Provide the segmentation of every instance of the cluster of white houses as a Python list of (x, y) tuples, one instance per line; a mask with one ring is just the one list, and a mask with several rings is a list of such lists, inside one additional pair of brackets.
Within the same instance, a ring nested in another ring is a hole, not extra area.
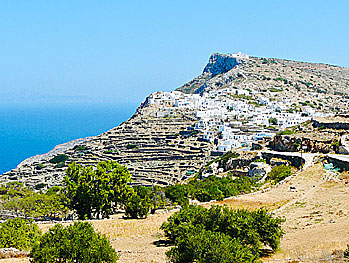
[[(148, 99), (148, 104), (157, 104), (159, 109), (155, 116), (159, 117), (165, 117), (170, 116), (174, 109), (179, 109), (194, 114), (199, 119), (193, 128), (198, 131), (202, 132), (203, 139), (213, 142), (217, 145), (217, 151), (224, 152), (234, 149), (250, 145), (255, 141), (272, 137), (276, 134), (263, 129), (269, 126), (271, 121), (275, 124), (282, 128), (296, 126), (318, 115), (315, 110), (309, 107), (304, 108), (303, 112), (287, 112), (291, 105), (292, 101), (287, 98), (281, 101), (271, 101), (267, 98), (263, 97), (257, 97), (253, 91), (242, 89), (227, 88), (208, 92), (201, 94), (186, 94), (179, 91), (165, 92), (156, 92), (150, 95)], [(254, 132), (250, 132), (243, 131), (245, 127), (255, 127)]]

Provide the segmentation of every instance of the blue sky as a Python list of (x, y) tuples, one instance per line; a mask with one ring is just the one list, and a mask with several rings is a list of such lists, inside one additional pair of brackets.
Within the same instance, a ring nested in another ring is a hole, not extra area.
[(215, 52), (230, 53), (240, 51), (256, 56), (283, 58), (313, 62), (320, 62), (349, 67), (349, 0), (315, 1), (311, 0), (259, 1), (180, 1), (92, 1), (4, 0), (0, 0), (0, 104), (13, 103), (103, 102), (108, 103), (139, 103), (151, 92), (161, 90), (172, 90), (200, 74), (207, 61), (210, 54)]

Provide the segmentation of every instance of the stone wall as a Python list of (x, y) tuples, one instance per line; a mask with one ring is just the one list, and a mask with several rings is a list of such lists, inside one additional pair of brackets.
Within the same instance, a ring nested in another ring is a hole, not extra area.
[(262, 156), (266, 161), (269, 165), (272, 158), (276, 158), (289, 161), (293, 167), (300, 168), (305, 164), (305, 160), (302, 158), (298, 156), (284, 155), (282, 153), (278, 154), (276, 153), (272, 153), (262, 152)]

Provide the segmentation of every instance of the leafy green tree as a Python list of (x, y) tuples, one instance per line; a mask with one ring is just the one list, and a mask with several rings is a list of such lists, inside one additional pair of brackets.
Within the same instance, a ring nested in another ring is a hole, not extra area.
[(64, 228), (60, 223), (51, 228), (40, 239), (33, 247), (30, 254), (33, 263), (75, 262), (86, 263), (98, 263), (117, 262), (118, 258), (118, 254), (116, 252), (111, 246), (109, 241), (106, 236), (103, 236), (95, 232), (91, 224), (87, 222), (77, 222)]
[(0, 248), (5, 248), (14, 247), (21, 250), (25, 249), (29, 249), (38, 239), (41, 235), (41, 232), (36, 224), (34, 224), (29, 221), (19, 218), (10, 219), (0, 224)]
[(117, 162), (111, 161), (105, 162), (103, 161), (98, 163), (98, 164), (95, 170), (92, 166), (84, 167), (75, 163), (71, 163), (66, 171), (66, 175), (64, 179), (64, 187), (67, 197), (69, 200), (69, 207), (75, 210), (80, 219), (90, 219), (94, 217), (98, 218), (102, 215), (102, 218), (109, 217), (114, 211), (117, 204), (121, 204), (131, 196), (133, 190), (128, 184), (131, 180), (131, 175), (126, 167), (119, 164)]
[(151, 196), (151, 190), (146, 187), (142, 186), (136, 186), (138, 187), (134, 187), (134, 192), (128, 199), (125, 203), (124, 208), (125, 206), (125, 215), (132, 218), (142, 218), (147, 217), (147, 216), (152, 205)]

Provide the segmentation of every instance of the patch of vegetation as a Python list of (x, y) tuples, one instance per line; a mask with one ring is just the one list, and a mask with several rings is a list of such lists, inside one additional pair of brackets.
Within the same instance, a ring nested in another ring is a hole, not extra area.
[(222, 262), (257, 262), (260, 255), (260, 250), (263, 246), (267, 246), (271, 247), (273, 251), (277, 250), (280, 244), (280, 239), (284, 233), (281, 228), (282, 218), (273, 218), (264, 208), (256, 211), (236, 210), (220, 206), (213, 206), (208, 209), (198, 206), (187, 206), (167, 219), (168, 220), (162, 224), (161, 228), (174, 245), (166, 254), (172, 262), (211, 262), (215, 263)]
[(22, 250), (28, 249), (37, 241), (41, 234), (41, 232), (36, 224), (34, 224), (30, 221), (25, 220), (18, 217), (17, 218), (8, 220), (0, 224), (0, 248), (8, 248), (13, 247)]
[(129, 144), (125, 147), (128, 149), (133, 149), (137, 148), (137, 145), (135, 144)]
[(75, 163), (69, 164), (63, 183), (68, 201), (69, 208), (74, 209), (78, 215), (80, 219), (100, 218), (99, 217), (105, 218), (114, 213), (117, 205), (124, 203), (132, 193), (132, 188), (128, 185), (131, 180), (131, 175), (126, 167), (121, 165), (114, 161), (103, 162), (103, 161), (98, 163), (95, 170), (92, 166), (87, 166), (83, 167)]
[(269, 181), (270, 180), (276, 183), (277, 183), (283, 180), (289, 176), (290, 176), (292, 172), (291, 171), (291, 167), (289, 166), (282, 165), (278, 166), (275, 166), (268, 174)]
[(84, 263), (91, 262), (105, 262), (103, 263), (112, 262), (112, 263), (117, 262), (119, 257), (116, 251), (112, 247), (107, 237), (95, 232), (91, 224), (87, 222), (75, 222), (74, 224), (64, 227), (60, 224), (58, 224), (49, 229), (49, 231), (43, 235), (33, 247), (30, 254), (33, 263), (75, 262), (80, 262)]
[(169, 199), (174, 203), (179, 204), (185, 206), (189, 204), (189, 198), (195, 199), (201, 202), (207, 202), (213, 200), (222, 200), (228, 197), (250, 192), (257, 186), (255, 182), (251, 178), (247, 177), (240, 177), (236, 178), (228, 177), (219, 177), (212, 175), (201, 180), (196, 178), (191, 180), (188, 184), (180, 185), (174, 185), (165, 187), (165, 196)]
[(48, 161), (51, 162), (49, 163), (56, 164), (67, 161), (70, 158), (66, 155), (64, 154), (59, 154), (57, 155)]
[(87, 149), (87, 147), (83, 145), (76, 145), (76, 147), (75, 145), (73, 149), (77, 151), (83, 151)]
[(272, 125), (277, 125), (277, 119), (275, 118), (269, 118), (269, 123)]
[(44, 168), (45, 167), (44, 164), (41, 163), (39, 164), (35, 167), (35, 169), (40, 170)]
[[(26, 218), (45, 219), (52, 219), (63, 218), (67, 215), (68, 209), (66, 205), (67, 200), (61, 188), (57, 186), (51, 188), (45, 193), (39, 192), (35, 192), (23, 186), (23, 184), (16, 182), (12, 182), (1, 188), (0, 189), (0, 193), (2, 201), (2, 208), (10, 211), (18, 216), (21, 216)], [(38, 186), (39, 190), (47, 185)]]
[(287, 129), (285, 130), (280, 132), (276, 135), (291, 135), (295, 133), (292, 129)]
[(344, 252), (344, 258), (349, 258), (349, 244), (347, 244), (347, 247), (345, 251)]

